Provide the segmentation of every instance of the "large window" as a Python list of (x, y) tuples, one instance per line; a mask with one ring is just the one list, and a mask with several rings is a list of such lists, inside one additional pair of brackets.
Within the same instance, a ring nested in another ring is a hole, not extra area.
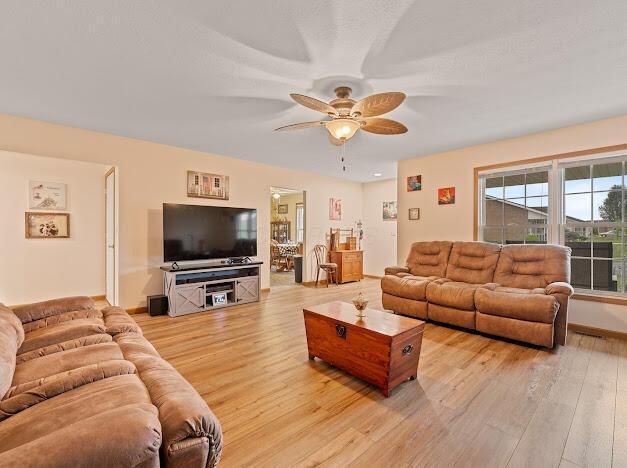
[(549, 189), (547, 168), (539, 168), (492, 175), (483, 179), (483, 215), (482, 223), (483, 239), (490, 242), (509, 244), (514, 243), (546, 243), (548, 234), (548, 203)]
[(572, 248), (571, 282), (578, 291), (605, 294), (627, 295), (625, 272), (626, 264), (625, 252), (627, 221), (625, 211), (625, 175), (627, 155), (613, 155), (583, 159), (558, 159), (533, 166), (479, 172), (479, 204), (478, 237), (485, 241), (505, 244), (520, 243), (559, 243)]
[(625, 262), (624, 249), (624, 212), (623, 208), (624, 192), (624, 161), (601, 161), (560, 165), (563, 178), (563, 195), (564, 217), (563, 221), (564, 243), (573, 249), (572, 257), (571, 280), (574, 287), (582, 289), (623, 293), (625, 289), (623, 275)]

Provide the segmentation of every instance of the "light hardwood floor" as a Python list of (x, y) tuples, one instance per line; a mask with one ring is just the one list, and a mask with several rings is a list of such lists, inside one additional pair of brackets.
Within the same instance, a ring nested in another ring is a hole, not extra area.
[(187, 316), (181, 318), (134, 316), (158, 351), (184, 375), (203, 396), (222, 423), (225, 444), (221, 466), (335, 466), (390, 467), (404, 466), (515, 467), (622, 467), (627, 466), (627, 342), (570, 334), (567, 345), (552, 352), (428, 323), (425, 333), (417, 380), (401, 384), (387, 399), (376, 389), (318, 360), (309, 362), (301, 307), (334, 300), (349, 300), (360, 290), (381, 310), (379, 281), (365, 278), (361, 283), (315, 288), (298, 286), (265, 293), (260, 303)]

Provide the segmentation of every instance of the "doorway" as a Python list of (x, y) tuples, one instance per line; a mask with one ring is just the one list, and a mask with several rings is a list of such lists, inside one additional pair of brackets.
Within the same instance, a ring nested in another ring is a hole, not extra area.
[(302, 282), (305, 239), (306, 235), (305, 222), (305, 192), (300, 190), (276, 187), (270, 187), (270, 194), (270, 284), (271, 288), (293, 286)]
[(110, 305), (117, 305), (117, 269), (116, 252), (117, 248), (116, 239), (116, 172), (115, 167), (109, 170), (105, 176), (105, 283), (105, 296)]

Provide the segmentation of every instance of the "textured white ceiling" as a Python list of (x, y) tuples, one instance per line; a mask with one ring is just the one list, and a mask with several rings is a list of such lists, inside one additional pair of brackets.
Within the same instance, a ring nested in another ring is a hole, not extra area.
[[(174, 1), (83, 0), (61, 1), (1, 0), (0, 5), (0, 112), (7, 113), (362, 181), (373, 180), (372, 172), (394, 177), (396, 160), (626, 113), (627, 109), (627, 0), (438, 0), (297, 0), (216, 0)], [(275, 127), (323, 116), (293, 103), (287, 94), (294, 91), (329, 100), (333, 86), (348, 82), (357, 90), (355, 98), (370, 92), (403, 91), (409, 96), (404, 105), (388, 116), (404, 123), (410, 131), (397, 137), (359, 133), (348, 145), (348, 171), (342, 174), (338, 148), (329, 144), (323, 127), (288, 133), (273, 133)]]

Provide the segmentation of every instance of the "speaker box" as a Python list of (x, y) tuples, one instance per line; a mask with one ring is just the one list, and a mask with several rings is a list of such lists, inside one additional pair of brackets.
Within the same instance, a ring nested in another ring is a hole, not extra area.
[(154, 316), (163, 315), (167, 314), (168, 310), (168, 300), (167, 296), (163, 295), (155, 295), (147, 297), (147, 310), (150, 316)]

